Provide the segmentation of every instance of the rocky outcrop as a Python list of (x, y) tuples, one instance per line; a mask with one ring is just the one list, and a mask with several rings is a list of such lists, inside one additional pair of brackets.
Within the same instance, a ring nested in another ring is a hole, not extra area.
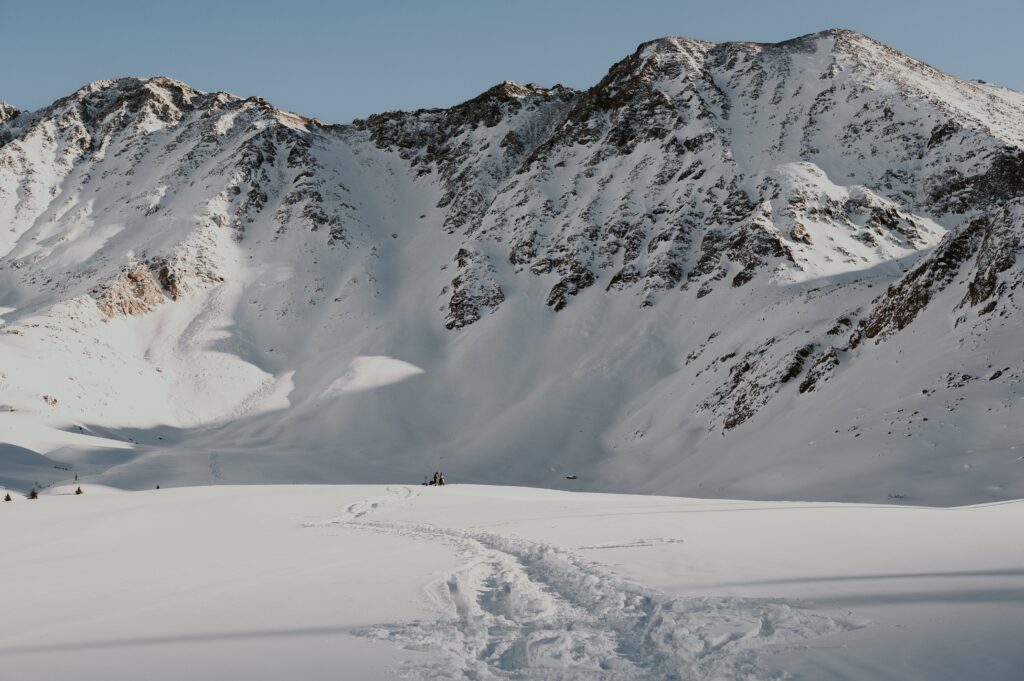
[(1024, 247), (1024, 196), (1009, 203), (990, 220), (984, 223), (985, 228), (975, 256), (971, 276), (967, 284), (967, 289), (958, 307), (980, 308), (979, 315), (993, 312), (1004, 297), (1019, 289), (1024, 282), (1024, 272), (1018, 264), (1018, 257)]
[(966, 227), (947, 236), (934, 252), (916, 266), (902, 279), (888, 288), (885, 294), (879, 299), (871, 313), (862, 323), (864, 335), (869, 338), (891, 334), (901, 330), (911, 323), (933, 298), (954, 280), (963, 264), (973, 256), (979, 245), (987, 220), (980, 217)]
[(112, 284), (103, 290), (98, 297), (97, 305), (102, 313), (108, 318), (119, 316), (131, 316), (143, 314), (152, 311), (166, 300), (159, 282), (145, 263), (138, 263), (125, 269), (122, 275)]
[(576, 96), (575, 91), (559, 85), (549, 89), (530, 84), (526, 85), (505, 81), (472, 99), (448, 109), (423, 109), (412, 112), (387, 112), (353, 122), (354, 129), (368, 133), (372, 142), (380, 148), (395, 151), (422, 177), (437, 173), (441, 181), (442, 192), (437, 205), (445, 210), (444, 229), (450, 233), (465, 229), (475, 231), (501, 182), (507, 180), (557, 123)]
[(494, 269), (484, 254), (463, 248), (456, 255), (454, 261), (459, 273), (450, 281), (450, 287), (441, 292), (449, 295), (445, 320), (445, 327), (449, 329), (461, 329), (479, 320), (485, 311), (494, 310), (505, 300), (501, 287), (493, 280)]
[[(976, 218), (949, 234), (936, 249), (913, 268), (905, 277), (891, 286), (876, 302), (870, 314), (862, 323), (863, 335), (868, 338), (885, 337), (906, 328), (941, 293), (954, 284), (963, 290), (957, 308), (980, 308), (979, 314), (990, 314), (1004, 295), (1020, 286), (1024, 279), (1019, 267), (1015, 268), (1024, 230), (1024, 197), (999, 209), (995, 215)], [(966, 283), (957, 280), (965, 271), (969, 274)]]

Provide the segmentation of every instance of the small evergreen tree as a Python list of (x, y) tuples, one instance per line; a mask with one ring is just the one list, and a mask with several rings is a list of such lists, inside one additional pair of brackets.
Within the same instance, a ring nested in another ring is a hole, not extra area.
[(36, 489), (32, 488), (28, 496), (28, 499), (38, 499), (38, 494)]
[(7, 493), (4, 498), (3, 501), (8, 502), (12, 501), (12, 497), (11, 497), (10, 493)]
[(83, 491), (81, 487), (80, 486), (76, 489), (75, 494), (75, 495), (79, 495), (83, 494)]

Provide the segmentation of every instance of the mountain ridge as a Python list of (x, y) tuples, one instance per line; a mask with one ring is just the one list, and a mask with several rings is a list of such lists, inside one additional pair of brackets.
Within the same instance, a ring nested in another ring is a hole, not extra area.
[[(1020, 247), (1024, 186), (1024, 94), (952, 78), (856, 32), (832, 29), (772, 44), (664, 38), (643, 43), (586, 91), (505, 81), (449, 109), (384, 112), (345, 124), (328, 124), (275, 108), (264, 99), (198, 91), (169, 77), (96, 81), (36, 112), (0, 111), (0, 248), (0, 371), (10, 445), (38, 452), (106, 483), (128, 486), (226, 481), (372, 481), (444, 465), (466, 479), (560, 486), (571, 472), (587, 487), (702, 495), (877, 500), (896, 494), (938, 504), (1021, 496), (1024, 478), (1012, 453), (1024, 437), (1012, 423), (1024, 368), (1005, 331), (1019, 325)], [(399, 359), (425, 372), (365, 393), (345, 390), (370, 357)], [(989, 452), (969, 469), (956, 462), (979, 448)]]

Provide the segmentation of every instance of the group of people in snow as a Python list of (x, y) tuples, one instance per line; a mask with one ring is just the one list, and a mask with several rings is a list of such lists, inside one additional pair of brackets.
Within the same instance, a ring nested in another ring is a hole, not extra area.
[(431, 480), (427, 481), (425, 477), (423, 485), (427, 486), (442, 486), (446, 485), (443, 473), (439, 471), (435, 471)]

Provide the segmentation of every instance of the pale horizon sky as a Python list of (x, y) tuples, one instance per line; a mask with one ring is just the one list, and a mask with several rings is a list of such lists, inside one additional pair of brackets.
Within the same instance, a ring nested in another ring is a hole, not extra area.
[(943, 0), (861, 0), (857, 2), (716, 0), (707, 2), (653, 0), (569, 2), (528, 0), (510, 3), (458, 0), (430, 2), (300, 2), (181, 0), (166, 2), (96, 0), (92, 2), (0, 0), (0, 40), (5, 54), (0, 63), (0, 100), (27, 110), (38, 109), (92, 81), (130, 75), (167, 75), (203, 90), (262, 96), (278, 107), (331, 122), (344, 122), (379, 111), (449, 106), (472, 97), (503, 80), (586, 88), (597, 82), (612, 65), (647, 40), (665, 36), (683, 36), (718, 41), (774, 42), (837, 26), (860, 31), (952, 75), (1024, 90), (1024, 44), (1019, 34), (1024, 22), (1024, 0), (977, 0), (972, 3)]

